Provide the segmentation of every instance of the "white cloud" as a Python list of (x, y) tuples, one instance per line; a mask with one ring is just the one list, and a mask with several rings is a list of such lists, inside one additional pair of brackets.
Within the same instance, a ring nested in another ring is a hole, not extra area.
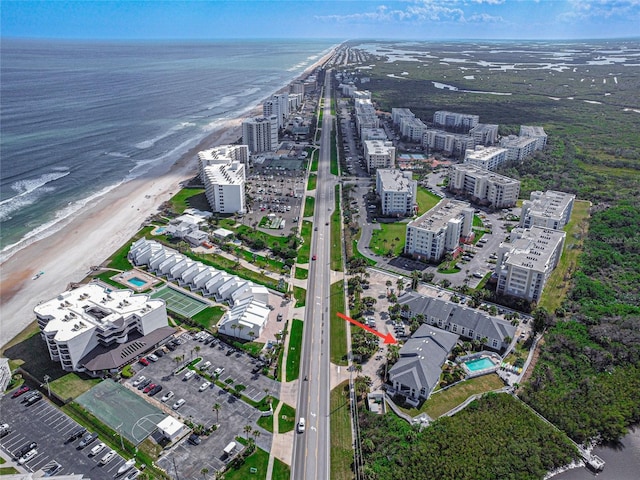
[(625, 18), (628, 20), (640, 19), (640, 0), (569, 0), (568, 5), (570, 9), (561, 16), (563, 20), (570, 20), (594, 18), (606, 19), (614, 17)]
[(495, 16), (484, 13), (479, 14), (475, 14), (469, 17), (467, 20), (470, 23), (503, 23), (504, 19), (500, 16)]

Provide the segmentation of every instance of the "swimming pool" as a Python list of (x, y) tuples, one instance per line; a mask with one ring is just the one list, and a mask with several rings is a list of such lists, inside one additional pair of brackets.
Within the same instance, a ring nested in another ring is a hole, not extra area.
[(475, 359), (464, 363), (469, 370), (469, 371), (474, 372), (481, 370), (487, 369), (495, 366), (495, 363), (490, 359), (486, 357), (482, 357), (484, 358)]
[(157, 234), (162, 234), (166, 229), (166, 227), (162, 226), (163, 227), (158, 227), (156, 228), (154, 233)]
[(127, 278), (127, 282), (137, 287), (141, 287), (145, 285), (148, 282), (137, 277), (132, 277), (128, 279)]

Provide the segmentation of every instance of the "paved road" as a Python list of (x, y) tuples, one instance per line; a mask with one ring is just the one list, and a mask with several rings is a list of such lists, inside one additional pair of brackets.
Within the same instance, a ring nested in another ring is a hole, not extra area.
[[(320, 143), (314, 222), (317, 229), (313, 234), (311, 253), (317, 259), (311, 261), (306, 307), (302, 357), (301, 382), (297, 406), (298, 418), (304, 417), (306, 421), (305, 432), (295, 434), (291, 479), (329, 479), (329, 466), (330, 438), (329, 425), (330, 359), (329, 346), (330, 340), (329, 325), (330, 251), (330, 218), (335, 206), (334, 187), (337, 181), (330, 173), (332, 117), (330, 107), (331, 92), (328, 80), (325, 84), (325, 105)], [(326, 78), (331, 78), (331, 72), (327, 70)]]

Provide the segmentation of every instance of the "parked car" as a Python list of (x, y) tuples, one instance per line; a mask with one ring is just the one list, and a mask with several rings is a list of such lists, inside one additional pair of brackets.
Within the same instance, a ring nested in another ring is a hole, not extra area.
[(164, 356), (165, 354), (164, 350), (160, 349), (157, 349), (154, 353), (155, 356), (160, 358)]
[(12, 395), (12, 398), (16, 398), (22, 395), (30, 390), (30, 387), (29, 387), (25, 385), (16, 390)]
[(312, 258), (313, 261), (316, 261), (317, 257), (316, 255), (313, 255)]
[(140, 385), (140, 384), (146, 380), (146, 378), (145, 376), (141, 376), (137, 378), (137, 379), (132, 382), (132, 386), (136, 387)]
[[(225, 369), (223, 367), (219, 367), (214, 370), (214, 375), (219, 376), (223, 373)], [(233, 352), (231, 349), (230, 352)]]
[(175, 395), (173, 391), (170, 391), (166, 393), (161, 399), (162, 402), (165, 402), (172, 398)]
[(111, 450), (105, 454), (101, 459), (99, 463), (102, 465), (106, 465), (107, 464), (111, 461), (117, 456), (117, 452), (115, 450)]
[(143, 390), (143, 393), (149, 393), (152, 389), (156, 387), (156, 384), (152, 383), (148, 384)]
[(128, 473), (126, 477), (123, 478), (123, 480), (133, 480), (139, 476), (141, 472), (137, 469), (135, 469)]
[(139, 363), (145, 366), (147, 366), (149, 365), (149, 361), (144, 357), (143, 357), (139, 359)]
[(162, 385), (158, 384), (148, 392), (148, 394), (150, 397), (154, 396), (158, 393), (163, 389)]
[(21, 466), (22, 465), (26, 463), (32, 459), (38, 454), (38, 450), (34, 448), (19, 458), (18, 462)]
[(155, 355), (155, 354), (151, 354), (147, 356), (147, 358), (149, 361), (156, 362), (158, 361), (158, 356)]
[(12, 431), (10, 426), (7, 424), (4, 424), (0, 425), (0, 438), (3, 437), (8, 434)]
[(25, 403), (33, 397), (38, 395), (40, 393), (37, 391), (29, 391), (22, 397), (21, 402), (21, 403)]
[(188, 370), (185, 374), (183, 378), (183, 381), (187, 381), (188, 380), (194, 376), (196, 372), (192, 370)]
[(97, 445), (93, 447), (89, 453), (89, 456), (96, 456), (107, 446), (102, 442)]
[(78, 446), (79, 449), (82, 449), (86, 447), (92, 443), (98, 438), (98, 434), (96, 433), (90, 432), (85, 435), (82, 439)]
[(200, 436), (194, 433), (192, 433), (189, 437), (187, 441), (193, 445), (198, 445), (201, 443), (201, 439)]
[(65, 443), (70, 443), (82, 437), (87, 431), (87, 429), (83, 427), (78, 427), (80, 428), (75, 429), (71, 434), (65, 441)]
[(21, 447), (21, 448), (14, 452), (14, 457), (19, 458), (26, 454), (28, 452), (32, 450), (37, 448), (37, 443), (35, 442), (29, 442)]
[(146, 379), (137, 386), (138, 390), (142, 390), (148, 386), (153, 381), (150, 379)]
[(25, 404), (27, 407), (32, 405), (36, 403), (41, 400), (43, 399), (42, 394), (39, 393), (39, 392), (35, 392), (37, 393), (33, 395), (25, 402)]
[(203, 365), (198, 368), (201, 370), (207, 370), (212, 365), (210, 361), (206, 361)]
[(172, 407), (174, 409), (172, 410), (177, 410), (187, 402), (182, 398), (175, 402)]
[(212, 382), (206, 381), (199, 387), (199, 391), (202, 392), (209, 388)]

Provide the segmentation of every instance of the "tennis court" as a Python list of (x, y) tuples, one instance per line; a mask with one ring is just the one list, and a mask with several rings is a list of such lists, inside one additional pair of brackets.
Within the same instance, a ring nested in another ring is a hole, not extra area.
[(172, 288), (168, 285), (166, 285), (151, 294), (151, 298), (160, 298), (165, 301), (168, 309), (185, 317), (191, 318), (198, 313), (209, 306), (204, 302), (200, 301)]
[(157, 424), (164, 419), (167, 415), (122, 385), (111, 380), (104, 380), (77, 398), (76, 401), (93, 415), (113, 430), (136, 445), (141, 442), (157, 428)]

